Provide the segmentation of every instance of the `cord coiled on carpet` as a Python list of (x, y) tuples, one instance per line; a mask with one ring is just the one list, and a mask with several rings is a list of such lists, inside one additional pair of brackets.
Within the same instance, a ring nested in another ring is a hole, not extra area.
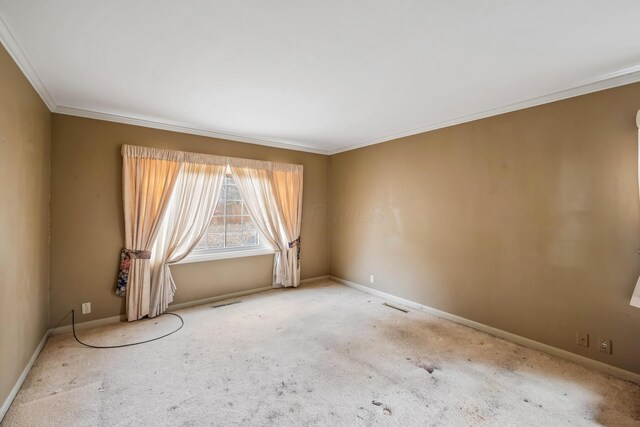
[(168, 333), (158, 337), (151, 339), (143, 341), (137, 342), (118, 345), (106, 346), (98, 346), (82, 342), (77, 336), (75, 328), (75, 310), (73, 309), (71, 310), (72, 320), (72, 327), (73, 335), (76, 341), (81, 344), (87, 347), (97, 349), (107, 349), (120, 348), (138, 345), (155, 341), (159, 340), (175, 333), (181, 329), (184, 325), (184, 320), (179, 314), (168, 312), (162, 314), (166, 314), (174, 316), (180, 319), (181, 324), (178, 328)]

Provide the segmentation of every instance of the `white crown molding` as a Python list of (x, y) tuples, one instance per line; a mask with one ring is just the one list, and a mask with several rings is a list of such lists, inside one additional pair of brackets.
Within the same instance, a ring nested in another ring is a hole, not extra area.
[(327, 155), (328, 151), (324, 149), (320, 149), (303, 145), (290, 141), (249, 137), (222, 132), (197, 128), (185, 123), (158, 121), (132, 116), (126, 116), (84, 109), (63, 106), (57, 104), (36, 72), (0, 13), (0, 42), (5, 48), (19, 68), (40, 96), (50, 111), (56, 113), (101, 120), (145, 127), (214, 138), (273, 147), (278, 148)]
[(56, 107), (56, 103), (35, 71), (33, 67), (9, 29), (1, 14), (0, 15), (0, 42), (4, 47), (25, 76), (34, 88), (50, 111), (54, 111)]
[(360, 143), (347, 146), (327, 152), (329, 156), (344, 152), (397, 139), (431, 131), (469, 122), (515, 111), (592, 93), (633, 83), (640, 82), (640, 65), (613, 72), (585, 82), (575, 87), (503, 106), (494, 108), (448, 120), (430, 124), (409, 130), (395, 133), (382, 137), (368, 140)]
[(327, 150), (300, 145), (290, 141), (286, 141), (248, 137), (239, 135), (192, 127), (187, 124), (151, 120), (132, 116), (126, 116), (77, 108), (62, 106), (57, 106), (53, 112), (55, 113), (120, 123), (138, 126), (182, 133), (253, 144), (291, 150), (327, 155)]
[(328, 150), (299, 144), (293, 141), (250, 137), (194, 127), (187, 123), (160, 121), (143, 118), (57, 105), (55, 101), (38, 75), (7, 25), (0, 13), (0, 41), (50, 110), (55, 113), (133, 125), (240, 142), (326, 155), (332, 155), (430, 131), (444, 128), (540, 105), (633, 83), (640, 82), (640, 65), (623, 69), (600, 76), (568, 89), (467, 115), (395, 133), (342, 147), (334, 150)]
[(83, 117), (153, 128), (248, 143), (326, 155), (333, 155), (397, 139), (469, 122), (520, 110), (592, 93), (633, 83), (640, 82), (640, 65), (600, 76), (569, 89), (494, 108), (448, 120), (430, 124), (409, 130), (400, 132), (331, 150), (302, 146), (290, 141), (268, 140), (194, 128), (186, 124), (176, 123), (159, 122), (150, 120), (61, 106), (52, 111), (56, 113)]

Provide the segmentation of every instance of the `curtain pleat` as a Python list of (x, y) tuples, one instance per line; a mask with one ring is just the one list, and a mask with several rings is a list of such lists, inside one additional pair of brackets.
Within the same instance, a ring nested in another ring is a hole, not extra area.
[(173, 279), (169, 265), (181, 261), (193, 250), (205, 233), (209, 225), (219, 198), (223, 180), (225, 175), (226, 165), (184, 163), (179, 176), (166, 214), (152, 250), (151, 260), (152, 270), (151, 295), (149, 317), (154, 317), (164, 312), (172, 301), (176, 290), (176, 285)]
[(300, 256), (301, 242), (300, 237), (302, 217), (302, 202), (303, 180), (302, 170), (296, 169), (294, 170), (273, 170), (272, 177), (276, 204), (281, 207), (281, 218), (284, 236), (288, 243), (286, 250), (283, 253), (281, 262), (285, 264), (284, 268), (287, 272), (280, 284), (282, 287), (299, 286), (300, 280)]
[(206, 231), (216, 206), (227, 166), (231, 169), (238, 189), (257, 228), (276, 252), (274, 259), (273, 287), (299, 286), (300, 280), (300, 236), (302, 209), (303, 167), (296, 165), (127, 145), (123, 145), (123, 194), (125, 225), (125, 247), (122, 252), (120, 272), (117, 293), (127, 295), (127, 317), (130, 322), (146, 316), (154, 317), (164, 312), (172, 301), (176, 288), (169, 266), (185, 258), (198, 243)]
[[(125, 246), (128, 251), (149, 251), (153, 245), (168, 206), (180, 168), (180, 163), (173, 160), (161, 160), (127, 156), (123, 151), (123, 198), (125, 222)], [(150, 260), (135, 257), (130, 259), (129, 271), (126, 286), (126, 296), (127, 316), (129, 321), (137, 320), (149, 314), (149, 305), (151, 270)]]
[(281, 228), (281, 208), (277, 204), (272, 181), (272, 171), (232, 165), (231, 170), (234, 180), (245, 206), (255, 225), (270, 245), (275, 250), (273, 278), (272, 283), (273, 287), (280, 287), (285, 274), (284, 265), (281, 261), (283, 253), (286, 252), (287, 243)]
[(234, 180), (247, 209), (256, 226), (275, 250), (272, 287), (297, 287), (300, 283), (298, 251), (300, 247), (301, 209), (302, 205), (302, 167), (298, 166), (284, 170), (260, 169), (251, 166), (251, 163), (231, 164), (231, 169)]

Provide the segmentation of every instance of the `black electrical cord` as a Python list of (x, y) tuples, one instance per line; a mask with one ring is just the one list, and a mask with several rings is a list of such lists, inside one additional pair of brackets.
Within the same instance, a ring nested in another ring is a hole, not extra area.
[(120, 345), (104, 346), (97, 346), (89, 344), (83, 342), (77, 337), (75, 327), (75, 311), (73, 308), (71, 312), (72, 316), (72, 329), (75, 340), (79, 343), (85, 346), (90, 348), (101, 349), (107, 349), (120, 348), (138, 345), (142, 344), (147, 343), (161, 339), (173, 334), (180, 330), (184, 325), (184, 320), (179, 314), (168, 312), (162, 314), (172, 315), (180, 319), (181, 325), (176, 329), (164, 335), (151, 339), (143, 341), (125, 344)]

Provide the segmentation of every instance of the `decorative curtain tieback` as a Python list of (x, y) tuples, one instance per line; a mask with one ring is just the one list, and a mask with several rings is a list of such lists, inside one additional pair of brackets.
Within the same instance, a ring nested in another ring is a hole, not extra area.
[(300, 248), (301, 240), (300, 235), (298, 238), (288, 243), (288, 247), (291, 249), (292, 248), (295, 246), (297, 247), (297, 262), (299, 266), (300, 258)]
[(116, 295), (122, 297), (126, 297), (126, 290), (128, 282), (131, 260), (132, 259), (150, 259), (151, 255), (151, 251), (143, 250), (135, 250), (123, 248), (120, 255), (120, 264), (117, 284), (116, 291)]

